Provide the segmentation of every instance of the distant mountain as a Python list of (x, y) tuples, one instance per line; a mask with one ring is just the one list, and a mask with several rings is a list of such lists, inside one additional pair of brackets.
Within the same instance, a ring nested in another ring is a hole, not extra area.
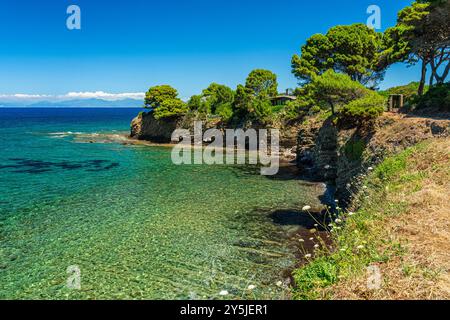
[(101, 99), (81, 99), (75, 100), (55, 101), (43, 101), (39, 102), (27, 103), (22, 101), (14, 102), (4, 102), (0, 101), (0, 106), (7, 107), (134, 107), (139, 108), (143, 106), (143, 101), (128, 98), (128, 99), (110, 101)]

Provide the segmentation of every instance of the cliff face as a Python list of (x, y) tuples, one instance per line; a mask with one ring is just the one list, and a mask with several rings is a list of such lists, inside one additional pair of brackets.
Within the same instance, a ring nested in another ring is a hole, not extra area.
[(337, 149), (337, 142), (338, 132), (336, 127), (329, 121), (325, 121), (317, 119), (311, 119), (299, 129), (297, 145), (297, 162), (299, 167), (304, 175), (309, 178), (320, 181), (331, 182), (336, 178)]
[(329, 120), (311, 120), (304, 124), (299, 132), (297, 152), (297, 161), (299, 167), (306, 176), (313, 179), (335, 184), (337, 197), (345, 201), (350, 200), (351, 196), (361, 187), (359, 177), (367, 172), (371, 166), (378, 164), (388, 155), (394, 154), (427, 139), (438, 136), (450, 136), (450, 120), (438, 120), (423, 118), (407, 117), (396, 114), (385, 114), (374, 123), (368, 126), (348, 129), (338, 128)]
[(147, 140), (152, 142), (163, 143), (170, 143), (173, 131), (179, 127), (179, 119), (162, 119), (158, 120), (150, 113), (140, 113), (137, 117), (132, 120), (131, 125), (131, 130), (130, 137), (140, 140)]

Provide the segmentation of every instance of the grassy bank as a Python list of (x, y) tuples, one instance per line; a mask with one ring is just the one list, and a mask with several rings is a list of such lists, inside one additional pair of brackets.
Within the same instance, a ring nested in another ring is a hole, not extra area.
[[(449, 196), (450, 180), (450, 138), (435, 138), (419, 144), (385, 160), (369, 174), (364, 183), (365, 187), (357, 197), (359, 208), (355, 213), (347, 213), (330, 227), (335, 243), (334, 248), (319, 249), (314, 258), (310, 263), (294, 272), (295, 285), (292, 296), (297, 299), (421, 299), (450, 298), (450, 281), (448, 273), (450, 266), (449, 246), (450, 240), (449, 216), (450, 210)], [(379, 276), (379, 285), (373, 280)]]

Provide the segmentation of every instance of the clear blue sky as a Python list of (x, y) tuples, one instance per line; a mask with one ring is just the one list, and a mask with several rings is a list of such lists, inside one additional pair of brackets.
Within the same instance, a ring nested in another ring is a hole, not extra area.
[[(279, 75), (280, 90), (295, 86), (297, 82), (291, 73), (290, 60), (307, 38), (315, 33), (323, 33), (336, 24), (366, 23), (367, 18), (366, 9), (371, 3), (382, 7), (382, 29), (394, 24), (398, 10), (410, 4), (411, 0), (330, 0), (314, 1), (292, 0), (147, 0), (110, 1), (106, 0), (1, 0), (0, 8), (0, 94), (26, 93), (31, 94), (63, 94), (70, 91), (140, 92), (155, 84), (168, 83), (178, 88), (181, 97), (185, 98), (200, 91), (213, 81), (234, 87), (245, 80), (247, 74), (254, 68), (270, 69)], [(418, 69), (398, 65), (390, 69), (382, 87), (410, 82), (419, 78)], [(80, 5), (82, 15), (82, 30), (69, 31), (66, 27), (66, 8), (72, 4)]]

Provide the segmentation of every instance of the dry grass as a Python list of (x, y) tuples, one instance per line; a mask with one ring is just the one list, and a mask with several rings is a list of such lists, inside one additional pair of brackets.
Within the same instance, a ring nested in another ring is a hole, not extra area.
[(324, 289), (324, 296), (330, 296), (336, 299), (450, 299), (450, 200), (450, 138), (434, 139), (425, 145), (424, 149), (413, 153), (408, 157), (406, 171), (402, 172), (395, 184), (395, 189), (386, 193), (386, 204), (403, 204), (404, 210), (395, 215), (388, 215), (380, 222), (385, 236), (389, 243), (400, 243), (404, 250), (402, 254), (393, 255), (385, 262), (378, 262), (382, 277), (382, 285), (380, 289), (374, 290), (367, 289), (367, 275), (362, 270), (358, 276), (346, 279), (330, 287)]

